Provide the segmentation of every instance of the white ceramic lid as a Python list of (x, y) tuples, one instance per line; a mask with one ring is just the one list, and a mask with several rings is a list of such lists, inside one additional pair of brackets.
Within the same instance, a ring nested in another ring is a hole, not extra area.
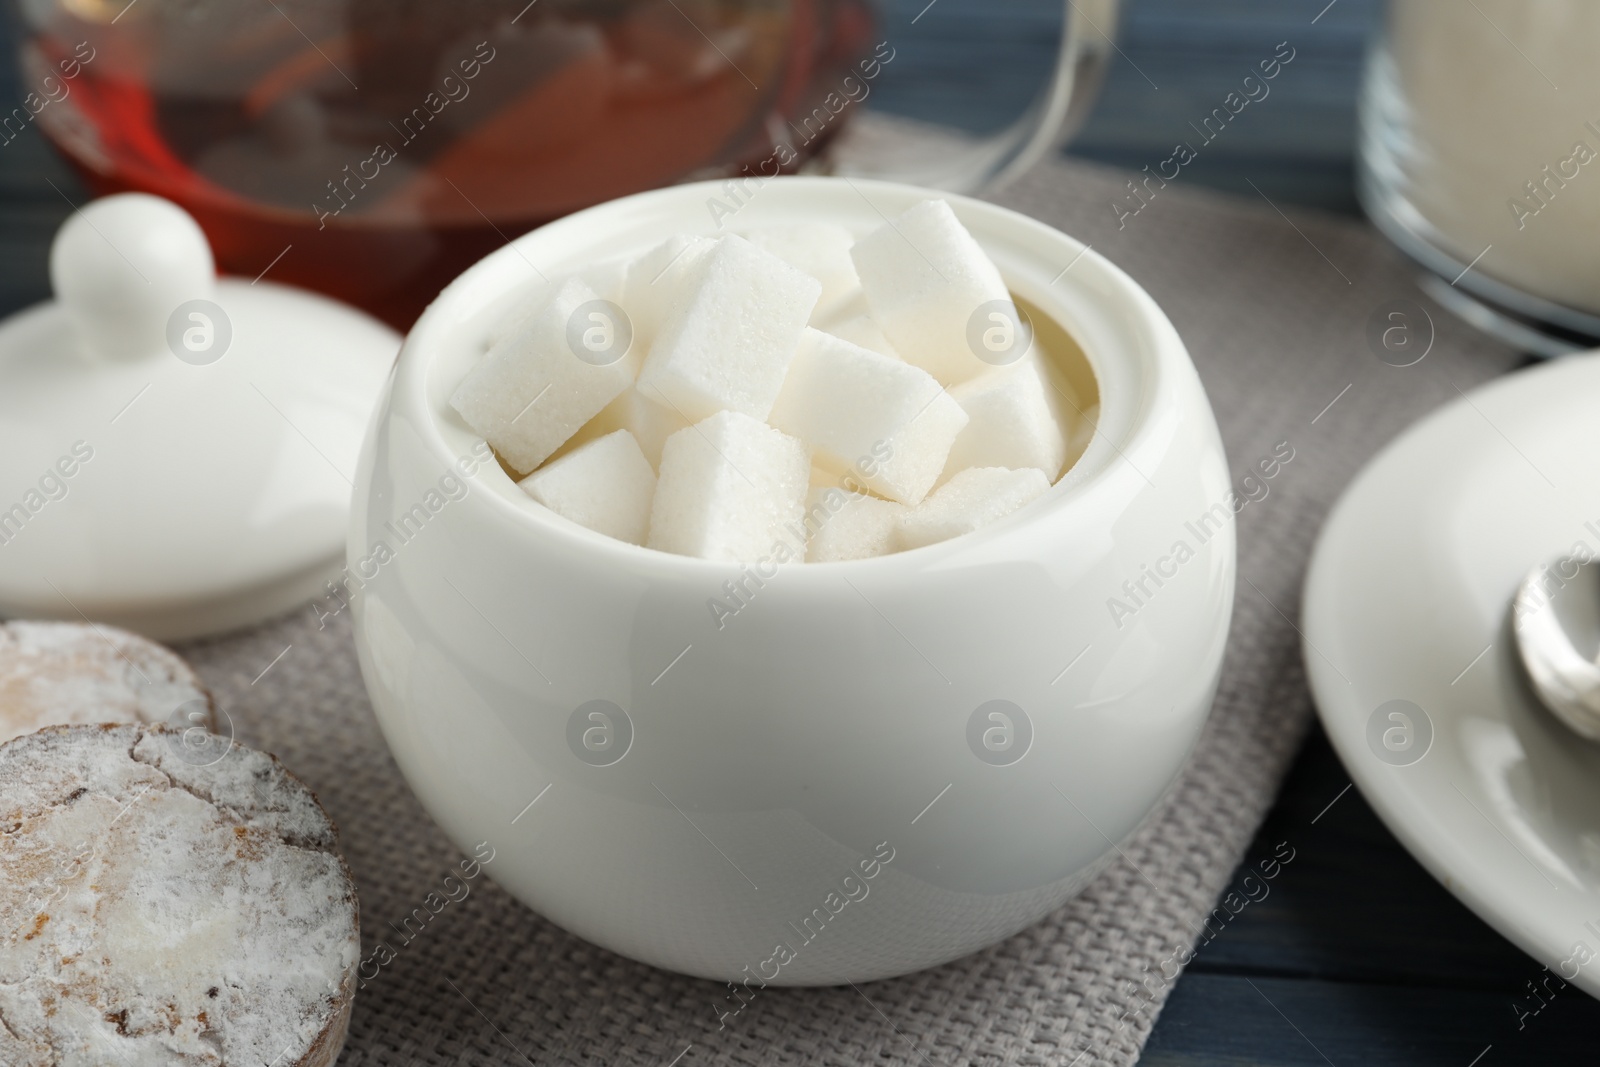
[(152, 196), (127, 194), (94, 201), (62, 226), (51, 251), (51, 276), (57, 299), (0, 321), (0, 615), (104, 620), (164, 640), (240, 628), (316, 596), (341, 567), (358, 447), (401, 340), (395, 332), (361, 312), (314, 294), (262, 282), (216, 279), (210, 248), (198, 226), (181, 208)]

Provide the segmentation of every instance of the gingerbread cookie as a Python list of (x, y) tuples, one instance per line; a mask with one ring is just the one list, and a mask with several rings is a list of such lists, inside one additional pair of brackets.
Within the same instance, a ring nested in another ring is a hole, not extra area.
[(106, 625), (41, 621), (14, 621), (0, 624), (0, 743), (46, 726), (106, 722), (170, 722), (187, 728), (197, 726), (214, 729), (216, 718), (213, 702), (190, 667), (172, 651), (135, 634)]
[(348, 868), (337, 850), (336, 828), (309, 789), (271, 756), (234, 744), (222, 746), (211, 762), (197, 762), (179, 730), (162, 724), (50, 726), (0, 746), (0, 1063), (15, 1067), (91, 1064), (168, 1064), (329, 1067), (339, 1055), (349, 1020), (360, 947), (356, 896)]

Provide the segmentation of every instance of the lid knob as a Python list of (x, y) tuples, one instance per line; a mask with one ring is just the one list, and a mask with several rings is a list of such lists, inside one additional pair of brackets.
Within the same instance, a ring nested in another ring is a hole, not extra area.
[(190, 215), (173, 203), (147, 194), (129, 193), (97, 199), (78, 211), (60, 228), (51, 248), (50, 273), (54, 292), (65, 309), (82, 344), (97, 358), (108, 360), (136, 359), (166, 351), (169, 318), (186, 301), (211, 298), (215, 281), (214, 258), (204, 233)]

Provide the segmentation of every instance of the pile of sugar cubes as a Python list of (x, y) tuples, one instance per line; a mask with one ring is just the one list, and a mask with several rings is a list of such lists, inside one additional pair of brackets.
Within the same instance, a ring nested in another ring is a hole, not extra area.
[(670, 552), (720, 561), (848, 561), (923, 546), (975, 530), (1035, 501), (1060, 476), (1069, 449), (1057, 392), (1037, 350), (1010, 361), (980, 358), (971, 337), (984, 309), (1015, 309), (1000, 273), (944, 200), (928, 200), (858, 240), (841, 225), (801, 224), (712, 238), (675, 236), (631, 263), (601, 265), (548, 287), (508, 319), (450, 401), (469, 426), (488, 441), (533, 500), (572, 521), (620, 540)]

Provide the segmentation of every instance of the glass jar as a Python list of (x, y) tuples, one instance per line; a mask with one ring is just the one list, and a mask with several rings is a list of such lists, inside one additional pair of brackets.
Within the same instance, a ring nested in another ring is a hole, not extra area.
[(1600, 164), (1600, 67), (1594, 56), (1600, 41), (1600, 4), (1590, 0), (1392, 0), (1387, 25), (1370, 56), (1361, 105), (1359, 192), (1368, 214), (1393, 242), (1432, 271), (1423, 288), (1469, 320), (1533, 352), (1552, 355), (1600, 344)]

